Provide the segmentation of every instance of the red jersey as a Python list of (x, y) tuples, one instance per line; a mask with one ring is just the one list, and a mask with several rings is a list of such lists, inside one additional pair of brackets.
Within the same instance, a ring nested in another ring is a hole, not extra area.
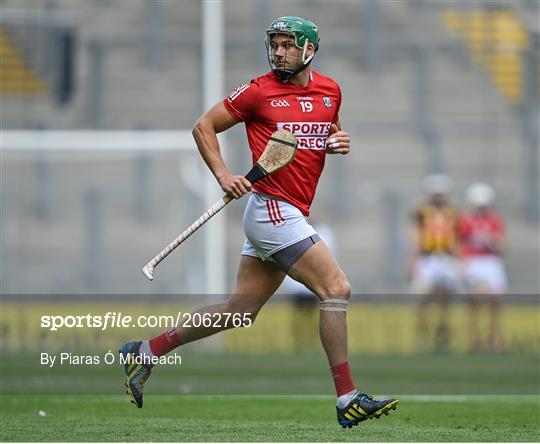
[(242, 85), (235, 90), (223, 102), (229, 113), (238, 120), (245, 122), (248, 141), (252, 153), (253, 163), (257, 161), (266, 146), (271, 134), (277, 130), (287, 130), (293, 133), (299, 142), (297, 154), (293, 162), (284, 168), (254, 184), (253, 189), (282, 199), (298, 208), (305, 216), (309, 216), (309, 211), (325, 161), (326, 140), (329, 134), (331, 124), (339, 120), (339, 110), (341, 103), (341, 92), (337, 83), (331, 79), (311, 70), (310, 80), (305, 88), (281, 81), (271, 72), (251, 81), (250, 85)]
[(504, 229), (501, 217), (493, 210), (484, 212), (472, 212), (462, 214), (458, 221), (458, 234), (460, 239), (463, 255), (467, 256), (491, 254), (497, 254), (497, 241), (503, 234)]

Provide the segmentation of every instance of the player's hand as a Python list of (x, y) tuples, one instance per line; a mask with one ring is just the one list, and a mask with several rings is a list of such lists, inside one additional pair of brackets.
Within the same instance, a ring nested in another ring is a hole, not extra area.
[(219, 179), (219, 183), (223, 191), (235, 198), (239, 199), (250, 191), (252, 187), (250, 182), (244, 177), (239, 175), (233, 175), (229, 174)]
[(344, 131), (338, 129), (337, 125), (332, 124), (330, 130), (330, 134), (327, 139), (326, 144), (326, 153), (331, 154), (340, 154), (344, 155), (349, 153), (350, 149), (350, 138), (348, 133)]

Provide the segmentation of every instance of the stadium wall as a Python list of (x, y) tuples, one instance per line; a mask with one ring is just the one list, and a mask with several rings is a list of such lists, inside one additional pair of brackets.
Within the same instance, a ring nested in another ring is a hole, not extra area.
[[(20, 353), (25, 351), (114, 350), (124, 341), (159, 333), (167, 327), (149, 328), (109, 328), (103, 331), (97, 328), (64, 328), (54, 332), (40, 326), (42, 316), (51, 315), (59, 316), (114, 313), (132, 316), (133, 320), (140, 316), (155, 316), (187, 313), (194, 309), (194, 305), (168, 303), (157, 306), (151, 302), (65, 302), (43, 300), (43, 302), (3, 302), (1, 316), (2, 348), (4, 352)], [(268, 304), (251, 327), (232, 330), (225, 333), (223, 353), (243, 354), (274, 353), (289, 354), (298, 351), (321, 351), (318, 335), (318, 309), (300, 311), (291, 304), (285, 301)], [(416, 305), (402, 303), (359, 302), (351, 304), (348, 312), (349, 334), (349, 351), (354, 354), (398, 354), (407, 355), (431, 350), (422, 349), (416, 331)], [(540, 310), (537, 304), (516, 304), (505, 306), (502, 311), (501, 321), (506, 353), (540, 353)], [(449, 313), (451, 337), (448, 353), (467, 353), (469, 349), (469, 330), (467, 306), (461, 303), (452, 305)], [(430, 314), (430, 337), (434, 338), (434, 325), (439, 315), (434, 309)], [(487, 332), (488, 309), (481, 313), (481, 324), (483, 331)], [(377, 325), (376, 331), (369, 330), (365, 325)]]

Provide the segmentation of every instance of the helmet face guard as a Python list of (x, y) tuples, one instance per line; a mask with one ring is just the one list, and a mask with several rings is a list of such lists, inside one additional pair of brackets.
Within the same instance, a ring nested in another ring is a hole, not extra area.
[[(267, 50), (268, 61), (272, 70), (277, 77), (282, 80), (287, 80), (294, 76), (306, 68), (311, 62), (319, 46), (318, 30), (314, 23), (298, 17), (290, 17), (289, 16), (275, 19), (266, 31), (266, 36), (265, 43)], [(278, 34), (286, 36), (294, 41), (295, 46), (301, 50), (301, 54), (292, 61), (288, 55), (289, 46), (287, 46), (283, 60), (292, 63), (292, 67), (280, 67), (277, 62), (276, 55), (276, 46), (273, 42), (273, 38)], [(313, 53), (306, 57), (309, 42), (313, 45), (314, 49)]]

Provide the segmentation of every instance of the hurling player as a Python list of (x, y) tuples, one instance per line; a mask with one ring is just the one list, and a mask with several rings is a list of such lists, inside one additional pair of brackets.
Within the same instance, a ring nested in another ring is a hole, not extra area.
[(450, 336), (448, 323), (449, 307), (451, 300), (451, 295), (459, 289), (460, 280), (458, 264), (456, 257), (457, 236), (456, 231), (457, 212), (448, 197), (453, 185), (451, 179), (445, 175), (437, 174), (424, 178), (423, 186), (428, 198), (416, 208), (414, 215), (413, 240), (413, 273), (411, 291), (420, 295), (420, 303), (418, 313), (418, 332), (424, 349), (428, 349), (428, 329), (427, 310), (430, 303), (435, 301), (440, 307), (439, 318), (435, 339), (437, 349), (444, 349), (448, 347)]
[[(266, 31), (266, 49), (271, 71), (237, 88), (226, 98), (212, 107), (194, 125), (193, 134), (201, 155), (223, 190), (237, 199), (251, 191), (243, 219), (246, 238), (242, 250), (236, 285), (233, 294), (227, 302), (198, 309), (199, 314), (240, 313), (253, 320), (287, 275), (311, 289), (320, 299), (319, 329), (322, 345), (326, 353), (337, 393), (336, 409), (338, 422), (344, 427), (351, 427), (369, 418), (378, 417), (396, 407), (398, 401), (393, 399), (378, 401), (358, 390), (350, 372), (348, 360), (346, 311), (351, 292), (350, 284), (333, 255), (307, 220), (318, 182), (328, 155), (347, 154), (350, 149), (349, 134), (341, 129), (339, 113), (342, 98), (340, 88), (334, 80), (311, 69), (310, 65), (319, 48), (319, 33), (316, 24), (303, 18), (286, 16), (274, 20)], [(227, 130), (240, 122), (244, 122), (253, 163), (259, 158), (273, 132), (282, 129), (293, 132), (299, 143), (298, 152), (293, 162), (287, 167), (253, 185), (244, 177), (230, 172), (222, 157), (216, 134)], [(184, 344), (201, 339), (233, 326), (229, 324), (218, 327), (189, 327), (181, 325), (147, 341), (125, 343), (120, 352), (125, 356), (161, 356)], [(151, 373), (152, 365), (125, 365), (127, 390), (136, 406), (142, 407), (144, 383)]]
[(484, 183), (475, 183), (470, 186), (466, 193), (466, 200), (470, 207), (469, 211), (461, 215), (458, 221), (458, 230), (464, 277), (469, 295), (471, 330), (471, 348), (474, 352), (484, 348), (480, 332), (478, 313), (479, 303), (484, 301), (489, 303), (490, 309), (490, 327), (488, 341), (489, 348), (494, 351), (499, 351), (502, 347), (502, 337), (499, 322), (500, 314), (501, 296), (505, 293), (507, 285), (507, 279), (501, 256), (504, 239), (504, 226), (501, 216), (493, 207), (495, 200), (495, 193), (492, 187)]

